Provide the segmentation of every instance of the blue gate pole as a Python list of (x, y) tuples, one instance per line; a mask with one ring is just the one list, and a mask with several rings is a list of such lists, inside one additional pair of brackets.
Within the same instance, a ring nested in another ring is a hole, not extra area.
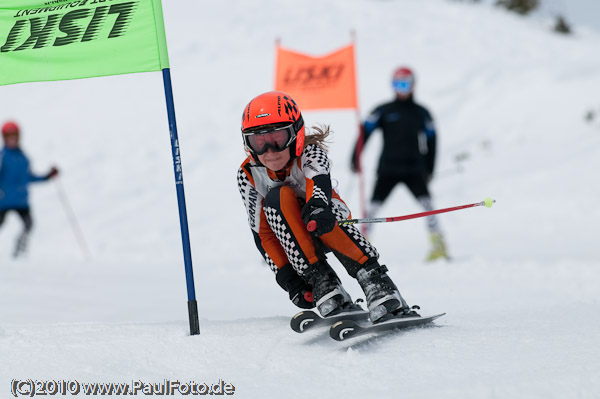
[(173, 96), (170, 71), (169, 67), (162, 70), (166, 101), (168, 116), (175, 180), (179, 212), (180, 225), (182, 240), (188, 299), (188, 309), (190, 329), (190, 335), (196, 335), (200, 334), (197, 304), (195, 293), (189, 233), (183, 178), (180, 150), (176, 122)]

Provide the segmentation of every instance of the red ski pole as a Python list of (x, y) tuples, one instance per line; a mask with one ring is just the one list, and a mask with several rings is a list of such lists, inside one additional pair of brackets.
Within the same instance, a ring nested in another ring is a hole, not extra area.
[[(489, 209), (496, 201), (488, 197), (483, 201), (475, 203), (447, 208), (401, 216), (393, 217), (372, 218), (350, 219), (346, 219), (338, 221), (338, 225), (344, 226), (361, 223), (378, 223), (393, 222), (417, 218), (423, 217), (431, 215), (455, 211), (457, 210), (480, 206), (485, 206)], [(308, 222), (307, 230), (312, 232), (316, 229), (317, 225), (315, 220)]]

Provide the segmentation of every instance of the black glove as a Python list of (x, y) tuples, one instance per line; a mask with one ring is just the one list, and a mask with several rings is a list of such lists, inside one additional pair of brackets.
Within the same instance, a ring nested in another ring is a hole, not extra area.
[(312, 292), (312, 287), (307, 283), (298, 275), (290, 264), (286, 264), (278, 270), (276, 277), (276, 281), (284, 290), (288, 292), (290, 300), (297, 306), (304, 309), (310, 309), (314, 307)]
[(46, 177), (47, 180), (52, 178), (56, 177), (59, 173), (58, 169), (54, 166), (53, 166), (47, 174)]
[[(301, 214), (303, 221), (311, 233), (318, 237), (331, 231), (332, 231), (335, 226), (337, 221), (330, 208), (322, 199), (313, 197), (303, 206)], [(314, 221), (316, 223), (310, 223)]]

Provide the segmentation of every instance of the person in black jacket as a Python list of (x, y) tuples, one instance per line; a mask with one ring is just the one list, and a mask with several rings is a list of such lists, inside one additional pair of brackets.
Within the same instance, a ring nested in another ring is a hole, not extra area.
[[(431, 180), (434, 172), (436, 149), (436, 132), (433, 120), (428, 110), (415, 102), (413, 98), (415, 79), (412, 70), (406, 67), (401, 67), (394, 72), (392, 82), (396, 97), (393, 101), (377, 106), (361, 126), (361, 134), (353, 151), (351, 167), (353, 172), (361, 171), (360, 158), (362, 150), (368, 139), (377, 128), (381, 129), (384, 141), (377, 171), (377, 177), (372, 197), (367, 212), (367, 217), (373, 217), (394, 188), (399, 183), (404, 183), (414, 196), (428, 212), (433, 209), (428, 184)], [(445, 242), (436, 217), (433, 215), (426, 218), (433, 248), (426, 259), (433, 260), (443, 257), (448, 258)]]

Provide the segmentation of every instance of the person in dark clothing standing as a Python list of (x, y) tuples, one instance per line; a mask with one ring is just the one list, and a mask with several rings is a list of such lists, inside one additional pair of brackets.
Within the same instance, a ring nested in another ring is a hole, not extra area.
[(33, 225), (28, 198), (28, 185), (33, 182), (46, 181), (54, 177), (58, 174), (58, 170), (53, 166), (46, 175), (41, 176), (33, 174), (30, 170), (29, 160), (19, 146), (20, 136), (20, 131), (18, 125), (13, 122), (7, 122), (2, 127), (2, 136), (4, 144), (4, 148), (0, 149), (0, 228), (5, 220), (6, 214), (10, 211), (15, 211), (20, 217), (24, 224), (24, 228), (17, 241), (13, 256), (17, 257), (26, 250), (28, 236), (31, 230)]
[[(376, 129), (380, 128), (383, 134), (383, 150), (380, 156), (375, 186), (367, 212), (367, 217), (375, 217), (378, 210), (397, 184), (404, 183), (414, 196), (427, 211), (433, 210), (432, 202), (428, 186), (434, 172), (436, 149), (436, 132), (433, 120), (428, 110), (415, 102), (413, 97), (415, 82), (414, 72), (406, 67), (401, 67), (394, 72), (392, 82), (396, 97), (393, 101), (377, 106), (361, 126), (361, 134), (352, 154), (351, 168), (354, 173), (361, 170), (360, 158), (363, 147)], [(436, 215), (428, 216), (427, 221), (432, 247), (427, 259), (431, 261), (443, 257), (448, 258), (446, 247)]]

